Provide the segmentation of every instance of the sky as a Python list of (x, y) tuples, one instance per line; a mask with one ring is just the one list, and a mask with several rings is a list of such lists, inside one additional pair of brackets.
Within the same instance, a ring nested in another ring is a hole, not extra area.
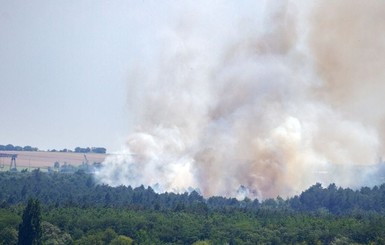
[(130, 88), (129, 75), (134, 63), (144, 56), (138, 55), (145, 46), (141, 41), (141, 31), (139, 23), (152, 20), (135, 1), (41, 1), (17, 1), (0, 0), (0, 116), (0, 144), (31, 145), (42, 150), (95, 146), (106, 147), (108, 151), (116, 151), (120, 149), (130, 129), (131, 121), (129, 93)]
[[(175, 16), (193, 15), (186, 3), (196, 7), (195, 2), (157, 1), (106, 1), (76, 0), (60, 1), (39, 0), (26, 2), (19, 0), (0, 0), (0, 99), (2, 103), (0, 107), (0, 144), (30, 145), (43, 150), (94, 146), (107, 148), (109, 152), (121, 151), (125, 146), (128, 135), (134, 130), (136, 117), (140, 108), (141, 83), (140, 79), (149, 67), (155, 67), (153, 56), (159, 56), (165, 41), (169, 41), (168, 34), (158, 30), (166, 29), (170, 23), (174, 24)], [(218, 5), (217, 14), (226, 9), (247, 7), (251, 4), (228, 3), (224, 5), (219, 0), (209, 4), (203, 1), (198, 4), (201, 10), (212, 9), (209, 5)], [(210, 21), (216, 21), (216, 16), (211, 13)], [(143, 74), (135, 76), (137, 69)]]

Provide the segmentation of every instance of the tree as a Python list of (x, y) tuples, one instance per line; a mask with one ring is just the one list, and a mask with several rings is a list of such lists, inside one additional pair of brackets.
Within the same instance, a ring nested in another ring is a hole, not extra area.
[(23, 147), (19, 146), (15, 146), (14, 149), (16, 151), (22, 151), (23, 149)]
[(35, 199), (29, 199), (28, 203), (23, 213), (22, 218), (22, 222), (19, 226), (18, 245), (39, 245), (42, 243), (42, 239), (41, 216), (41, 211), (40, 204), (39, 200)]
[(17, 237), (17, 233), (16, 229), (7, 227), (7, 228), (4, 229), (0, 231), (0, 244), (15, 245), (16, 245), (18, 240)]
[(54, 168), (56, 169), (60, 169), (60, 164), (57, 160), (54, 164)]
[(91, 150), (89, 147), (85, 148), (77, 147), (73, 150), (77, 153), (89, 153)]
[(48, 245), (51, 244), (61, 244), (65, 245), (69, 244), (73, 244), (73, 242), (71, 236), (67, 233), (62, 231), (56, 226), (52, 224), (45, 221), (43, 221), (41, 225), (42, 227), (42, 237), (43, 243)]
[(23, 149), (23, 151), (32, 151), (33, 150), (31, 146), (24, 146)]
[(122, 235), (117, 236), (115, 239), (113, 239), (109, 245), (129, 245), (133, 244), (133, 239), (129, 237)]
[(5, 150), (8, 151), (12, 151), (16, 148), (11, 144), (9, 144), (5, 146)]
[(198, 241), (196, 242), (195, 242), (191, 245), (209, 245), (211, 244), (207, 241)]
[(97, 153), (104, 154), (106, 153), (106, 148), (100, 147), (92, 147), (91, 150), (93, 153)]

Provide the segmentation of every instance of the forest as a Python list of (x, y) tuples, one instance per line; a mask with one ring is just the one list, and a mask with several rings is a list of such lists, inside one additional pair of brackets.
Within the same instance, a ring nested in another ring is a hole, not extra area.
[(73, 174), (63, 173), (45, 173), (37, 169), (31, 172), (0, 172), (0, 244), (18, 244), (19, 231), (26, 205), (31, 199), (40, 203), (42, 237), (41, 244), (193, 244), (374, 244), (385, 244), (385, 184), (371, 188), (366, 187), (356, 190), (338, 187), (334, 184), (324, 187), (318, 182), (297, 196), (286, 199), (279, 197), (262, 201), (249, 199), (239, 200), (234, 198), (216, 197), (204, 198), (196, 191), (181, 194), (169, 193), (156, 194), (151, 187), (142, 186), (135, 188), (128, 186), (112, 187), (96, 183), (92, 175), (80, 170)]

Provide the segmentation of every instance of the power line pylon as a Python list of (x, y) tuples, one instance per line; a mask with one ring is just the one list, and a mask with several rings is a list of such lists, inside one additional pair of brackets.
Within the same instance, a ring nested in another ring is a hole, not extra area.
[(10, 171), (17, 171), (16, 162), (17, 154), (10, 154), (4, 153), (0, 153), (0, 157), (3, 158), (11, 158), (10, 169)]

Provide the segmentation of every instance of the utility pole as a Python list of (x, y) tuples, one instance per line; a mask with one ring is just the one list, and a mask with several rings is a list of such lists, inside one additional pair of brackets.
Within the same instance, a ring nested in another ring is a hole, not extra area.
[(10, 171), (17, 171), (16, 162), (17, 155), (15, 153), (14, 156), (13, 154), (11, 158)]
[(10, 171), (17, 171), (16, 162), (17, 154), (12, 154), (0, 153), (0, 158), (11, 158)]

